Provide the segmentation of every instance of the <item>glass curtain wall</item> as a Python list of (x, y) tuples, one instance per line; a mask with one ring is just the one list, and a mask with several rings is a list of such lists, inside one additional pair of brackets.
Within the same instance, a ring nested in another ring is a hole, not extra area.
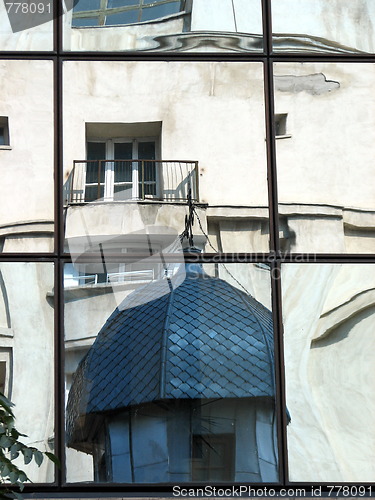
[[(244, 486), (261, 490), (262, 494), (287, 488), (289, 496), (314, 497), (314, 491), (339, 496), (372, 496), (375, 485), (374, 366), (375, 244), (375, 188), (373, 162), (375, 156), (374, 43), (375, 3), (371, 0), (153, 0), (50, 1), (0, 4), (0, 162), (2, 184), (0, 202), (0, 392), (15, 404), (13, 409), (24, 443), (33, 449), (34, 462), (9, 444), (1, 426), (0, 446), (29, 477), (24, 491), (34, 495), (71, 493), (76, 496), (172, 494), (174, 488)], [(5, 456), (0, 459), (0, 476), (13, 481)], [(39, 466), (40, 452), (54, 453)]]

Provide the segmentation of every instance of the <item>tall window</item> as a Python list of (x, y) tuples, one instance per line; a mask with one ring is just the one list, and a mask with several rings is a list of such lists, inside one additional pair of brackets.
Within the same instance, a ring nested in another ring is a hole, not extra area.
[(147, 196), (157, 196), (157, 181), (156, 142), (155, 138), (125, 139), (106, 140), (105, 142), (91, 140), (87, 142), (86, 182), (85, 189), (85, 201), (91, 201), (101, 198), (108, 200), (143, 199)]

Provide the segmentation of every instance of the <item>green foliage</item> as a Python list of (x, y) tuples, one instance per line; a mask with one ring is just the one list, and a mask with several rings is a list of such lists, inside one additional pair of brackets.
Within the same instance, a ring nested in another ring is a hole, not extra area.
[(5, 485), (0, 487), (0, 498), (22, 498), (17, 492), (9, 490), (4, 483), (8, 483), (18, 486), (22, 492), (23, 488), (23, 483), (29, 480), (25, 472), (12, 462), (19, 457), (22, 457), (25, 465), (33, 461), (39, 466), (43, 463), (44, 455), (58, 465), (58, 461), (54, 454), (47, 452), (43, 453), (34, 447), (28, 446), (18, 440), (23, 437), (28, 437), (24, 434), (21, 434), (15, 427), (15, 417), (12, 410), (14, 404), (0, 392), (0, 483)]

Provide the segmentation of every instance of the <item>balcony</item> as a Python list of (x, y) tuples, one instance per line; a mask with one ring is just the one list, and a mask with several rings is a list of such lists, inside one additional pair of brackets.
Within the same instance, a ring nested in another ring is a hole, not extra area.
[(186, 202), (190, 190), (193, 201), (199, 201), (198, 178), (198, 161), (166, 160), (139, 160), (131, 159), (115, 160), (84, 160), (74, 161), (73, 168), (64, 186), (64, 201), (66, 205), (81, 204), (98, 201), (141, 201)]
[(112, 272), (107, 272), (105, 273), (99, 272), (91, 274), (67, 274), (64, 278), (64, 285), (66, 288), (75, 287), (80, 287), (100, 285), (135, 284), (146, 282), (147, 283), (156, 279), (170, 278), (175, 274), (179, 267), (179, 266), (169, 264), (169, 267), (165, 269), (159, 266), (154, 264), (154, 267), (128, 271)]

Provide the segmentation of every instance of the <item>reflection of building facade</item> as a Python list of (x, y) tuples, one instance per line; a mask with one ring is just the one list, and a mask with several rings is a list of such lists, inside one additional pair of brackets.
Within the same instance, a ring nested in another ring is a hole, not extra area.
[(119, 482), (177, 482), (211, 480), (267, 482), (278, 481), (277, 460), (272, 318), (270, 312), (257, 301), (220, 279), (207, 276), (199, 266), (189, 264), (181, 279), (178, 272), (171, 280), (157, 280), (128, 297), (110, 317), (77, 370), (69, 396), (67, 412), (68, 446), (93, 455), (95, 480)]
[[(170, 51), (207, 52), (260, 52), (262, 48), (262, 15), (261, 2), (257, 0), (221, 0), (219, 8), (216, 0), (158, 0), (148, 1), (134, 0), (130, 2), (109, 0), (88, 2), (81, 0), (65, 18), (64, 35), (64, 46), (66, 50), (84, 51), (154, 51), (161, 52)], [(290, 0), (273, 1), (274, 49), (281, 51), (301, 51), (308, 50), (314, 52), (354, 53), (358, 51), (370, 52), (374, 50), (373, 39), (374, 28), (372, 23), (374, 8), (370, 0), (359, 0), (354, 7), (339, 0), (331, 0), (329, 8), (322, 1), (308, 0), (291, 4)], [(337, 17), (341, 15), (346, 22), (338, 24)], [(284, 12), (292, 12), (294, 16), (286, 16)], [(355, 18), (360, 22), (353, 22)]]
[[(204, 251), (239, 252), (267, 252), (269, 238), (263, 71), (261, 62), (170, 62), (152, 61), (66, 61), (64, 65), (64, 192), (67, 250), (83, 253), (102, 243), (108, 253), (139, 254), (144, 248), (144, 234), (151, 234), (154, 247), (159, 251), (176, 240), (183, 229), (189, 188), (201, 223), (194, 226), (194, 243)], [(291, 478), (298, 480), (343, 480), (366, 481), (374, 477), (373, 462), (374, 435), (362, 432), (371, 428), (375, 397), (371, 382), (371, 360), (363, 357), (373, 346), (370, 323), (374, 313), (374, 271), (368, 266), (308, 265), (289, 264), (283, 270), (287, 404), (293, 420), (288, 427)], [(375, 219), (373, 169), (375, 129), (374, 66), (369, 64), (321, 63), (277, 63), (274, 69), (276, 135), (281, 248), (288, 253), (374, 253)], [(0, 97), (0, 155), (4, 169), (0, 232), (3, 252), (52, 250), (52, 66), (45, 61), (2, 61), (2, 73), (7, 73), (6, 93)], [(207, 0), (153, 2), (149, 7), (125, 8), (107, 0), (89, 11), (82, 1), (65, 18), (64, 42), (67, 50), (136, 50), (237, 51), (261, 49), (261, 17), (258, 3), (222, 0), (220, 10)], [(119, 302), (132, 291), (160, 276), (160, 265), (135, 259), (119, 263), (83, 262), (65, 267), (65, 331), (67, 395), (79, 361), (86, 355), (105, 321)], [(2, 290), (0, 385), (10, 388), (31, 439), (49, 445), (53, 429), (49, 413), (52, 385), (38, 392), (38, 415), (43, 407), (48, 429), (43, 437), (29, 424), (28, 405), (22, 406), (22, 386), (14, 374), (21, 370), (31, 338), (26, 335), (27, 321), (20, 321), (18, 283), (38, 285), (33, 296), (41, 295), (39, 304), (47, 319), (39, 332), (51, 338), (52, 275), (41, 277), (31, 263), (18, 282), (2, 263), (0, 285)], [(277, 35), (277, 50), (303, 49), (350, 52), (370, 50), (371, 41), (358, 37), (359, 23), (333, 33), (323, 7), (319, 7), (309, 36)], [(238, 287), (238, 281), (267, 308), (271, 308), (268, 265), (232, 264), (230, 273), (223, 267), (206, 266), (208, 272)], [(94, 480), (93, 460), (84, 447), (68, 450), (68, 480)], [(45, 352), (39, 369), (51, 374), (53, 346), (35, 339), (35, 352)], [(147, 19), (148, 10), (162, 8), (162, 17)], [(25, 201), (10, 212), (8, 208), (14, 196)], [(30, 72), (41, 77), (31, 87), (25, 76)], [(363, 1), (361, 15), (365, 19), (371, 5)], [(361, 392), (349, 379), (361, 380)], [(104, 473), (96, 460), (96, 477)], [(110, 423), (110, 432), (118, 428), (118, 421)], [(28, 326), (37, 323), (35, 310)], [(41, 470), (39, 481), (48, 476)], [(34, 308), (30, 295), (27, 307)]]

